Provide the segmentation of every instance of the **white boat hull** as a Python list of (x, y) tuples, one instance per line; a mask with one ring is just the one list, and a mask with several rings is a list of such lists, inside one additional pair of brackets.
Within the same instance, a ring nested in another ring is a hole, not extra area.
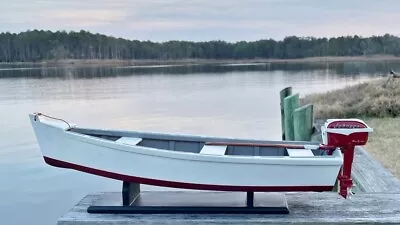
[(335, 151), (330, 157), (299, 157), (277, 156), (253, 156), (227, 155), (210, 155), (187, 152), (172, 151), (146, 147), (129, 145), (68, 131), (68, 126), (62, 122), (46, 121), (41, 118), (36, 120), (34, 115), (29, 115), (41, 150), (46, 163), (53, 166), (68, 168), (109, 178), (129, 182), (160, 186), (191, 189), (233, 191), (331, 191), (334, 185), (343, 162), (341, 151)]

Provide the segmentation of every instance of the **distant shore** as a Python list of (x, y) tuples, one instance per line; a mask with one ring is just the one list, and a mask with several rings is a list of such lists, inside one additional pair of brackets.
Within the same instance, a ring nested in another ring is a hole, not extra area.
[(137, 59), (131, 60), (109, 59), (102, 60), (100, 59), (72, 59), (52, 60), (48, 60), (37, 62), (12, 62), (8, 63), (2, 62), (0, 64), (29, 65), (35, 64), (36, 65), (61, 65), (59, 66), (68, 65), (101, 65), (105, 66), (136, 65), (156, 65), (179, 64), (227, 64), (246, 64), (269, 63), (309, 63), (332, 62), (361, 61), (400, 61), (400, 57), (389, 55), (374, 55), (372, 56), (338, 56), (316, 57), (307, 58), (287, 59), (236, 59), (181, 59), (165, 60)]

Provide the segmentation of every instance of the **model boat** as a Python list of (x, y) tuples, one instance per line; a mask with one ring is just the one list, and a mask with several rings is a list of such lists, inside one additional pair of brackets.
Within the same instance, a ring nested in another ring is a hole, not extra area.
[[(344, 182), (351, 180), (348, 169), (351, 173), (352, 155), (346, 156), (351, 150), (346, 150), (350, 142), (356, 145), (365, 144), (368, 133), (372, 130), (361, 121), (344, 121), (344, 125), (340, 125), (343, 120), (329, 121), (326, 126), (324, 144), (308, 142), (276, 141), (200, 136), (117, 130), (93, 129), (72, 125), (66, 121), (36, 113), (29, 115), (37, 140), (45, 162), (52, 166), (72, 169), (108, 178), (129, 182), (151, 185), (189, 189), (251, 192), (332, 191), (338, 176), (345, 177)], [(346, 146), (336, 139), (345, 139)], [(348, 139), (352, 135), (356, 135), (355, 140)]]

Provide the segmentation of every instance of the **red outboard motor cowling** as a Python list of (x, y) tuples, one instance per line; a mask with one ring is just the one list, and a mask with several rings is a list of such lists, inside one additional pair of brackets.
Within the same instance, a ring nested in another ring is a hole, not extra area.
[(345, 198), (347, 198), (351, 192), (351, 188), (353, 184), (351, 177), (351, 173), (352, 165), (354, 157), (354, 150), (355, 146), (360, 145), (364, 145), (368, 142), (368, 134), (374, 130), (361, 120), (357, 119), (328, 119), (325, 123), (321, 130), (322, 134), (323, 144), (340, 148), (343, 154), (344, 160), (343, 165), (340, 172), (338, 177), (339, 183), (339, 194)]

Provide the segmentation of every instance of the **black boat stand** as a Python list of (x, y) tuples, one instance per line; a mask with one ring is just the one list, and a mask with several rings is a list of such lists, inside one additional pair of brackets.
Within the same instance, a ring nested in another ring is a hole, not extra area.
[[(123, 182), (122, 193), (122, 206), (119, 200), (119, 204), (110, 204), (110, 198), (105, 200), (100, 200), (87, 208), (87, 212), (101, 214), (289, 214), (289, 209), (284, 194), (271, 193), (269, 197), (267, 193), (257, 193), (259, 198), (255, 198), (255, 192), (247, 192), (244, 200), (241, 192), (198, 192), (192, 191), (188, 192), (178, 191), (174, 192), (168, 191), (140, 192), (140, 183), (133, 183)], [(119, 196), (114, 196), (111, 202), (115, 202), (115, 198)]]

